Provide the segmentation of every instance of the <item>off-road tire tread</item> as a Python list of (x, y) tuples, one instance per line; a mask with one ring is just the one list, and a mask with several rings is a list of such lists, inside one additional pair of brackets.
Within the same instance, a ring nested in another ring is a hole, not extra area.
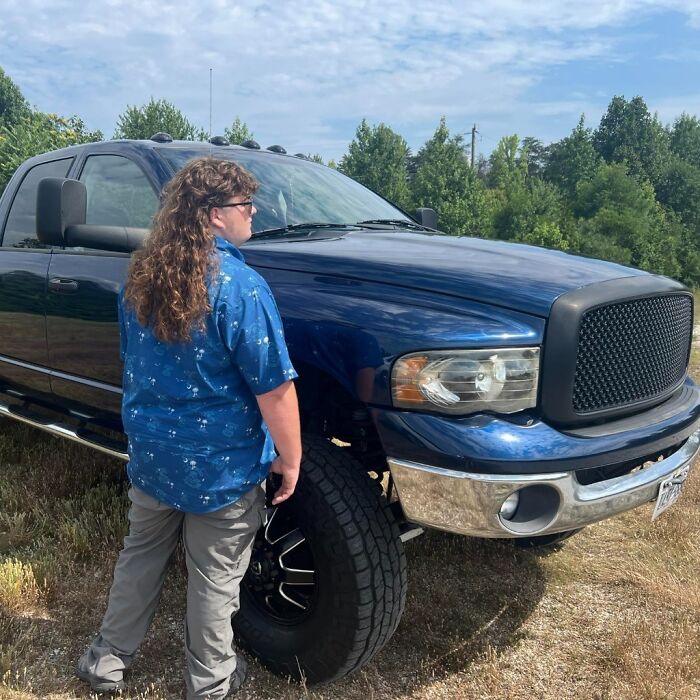
[(304, 438), (304, 455), (299, 483), (294, 497), (303, 499), (303, 507), (317, 514), (316, 522), (325, 533), (324, 550), (330, 557), (333, 574), (333, 610), (337, 612), (328, 639), (319, 639), (312, 650), (299, 658), (269, 658), (263, 649), (256, 646), (254, 631), (245, 626), (238, 630), (248, 647), (274, 672), (299, 678), (302, 674), (307, 683), (330, 682), (350, 673), (368, 662), (387, 642), (395, 631), (404, 609), (407, 577), (405, 556), (397, 523), (384, 497), (378, 494), (374, 483), (362, 466), (343, 449), (320, 437), (310, 436)]

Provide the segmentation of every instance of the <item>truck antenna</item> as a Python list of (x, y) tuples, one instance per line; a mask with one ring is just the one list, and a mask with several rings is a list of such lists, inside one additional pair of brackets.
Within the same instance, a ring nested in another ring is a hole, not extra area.
[(210, 77), (209, 84), (209, 136), (211, 139), (212, 133), (212, 94), (213, 70), (211, 67), (209, 70), (209, 79)]

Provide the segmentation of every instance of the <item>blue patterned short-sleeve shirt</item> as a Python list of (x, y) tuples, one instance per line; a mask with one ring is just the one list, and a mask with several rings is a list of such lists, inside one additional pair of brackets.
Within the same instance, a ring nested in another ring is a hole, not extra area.
[(245, 264), (241, 252), (232, 244), (217, 236), (216, 253), (219, 259), (218, 278), (209, 285), (210, 312), (204, 331), (194, 331), (190, 343), (164, 343), (155, 338), (150, 329), (142, 326), (120, 296), (121, 353), (124, 364), (122, 419), (129, 441), (129, 476), (133, 484), (155, 498), (181, 510), (191, 512), (211, 512), (232, 503), (265, 479), (275, 455), (274, 446), (261, 416), (255, 396), (266, 393), (297, 376), (288, 355), (278, 310), (266, 281)]

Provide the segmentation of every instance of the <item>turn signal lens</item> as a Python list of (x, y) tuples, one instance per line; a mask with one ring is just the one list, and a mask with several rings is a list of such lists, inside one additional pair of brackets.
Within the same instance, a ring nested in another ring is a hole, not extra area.
[(419, 355), (414, 355), (405, 359), (407, 361), (403, 363), (400, 370), (400, 381), (397, 387), (396, 397), (406, 405), (420, 405), (424, 400), (417, 383), (417, 379), (421, 371), (427, 365), (427, 357)]

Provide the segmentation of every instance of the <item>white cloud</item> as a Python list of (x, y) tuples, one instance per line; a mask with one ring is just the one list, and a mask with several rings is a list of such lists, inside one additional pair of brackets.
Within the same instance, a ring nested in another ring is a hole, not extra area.
[(648, 101), (648, 107), (652, 113), (656, 112), (660, 120), (664, 123), (671, 123), (684, 112), (691, 114), (700, 115), (700, 94), (688, 94), (688, 95), (663, 98)]
[(668, 61), (678, 63), (678, 62), (695, 63), (700, 62), (700, 49), (677, 49), (669, 51), (665, 51), (657, 55), (658, 60)]
[(81, 114), (89, 124), (111, 135), (118, 114), (129, 104), (142, 104), (152, 96), (170, 99), (200, 126), (208, 125), (209, 67), (214, 69), (214, 131), (220, 133), (236, 114), (248, 122), (264, 145), (277, 141), (298, 150), (341, 155), (360, 118), (387, 122), (407, 134), (429, 134), (443, 113), (458, 130), (475, 119), (496, 116), (501, 120), (531, 105), (535, 117), (578, 114), (595, 97), (560, 95), (557, 99), (532, 101), (527, 92), (542, 81), (553, 67), (581, 61), (625, 59), (609, 29), (623, 29), (624, 23), (665, 10), (681, 11), (692, 24), (700, 21), (699, 0), (562, 0), (554, 4), (551, 0), (500, 0), (470, 5), (450, 0), (438, 0), (418, 6), (395, 0), (382, 4), (365, 1), (293, 0), (282, 3), (217, 0), (186, 0), (177, 3), (152, 0), (98, 0), (85, 4), (69, 0), (5, 0), (0, 29), (0, 63), (41, 110)]
[(575, 99), (566, 101), (556, 101), (533, 103), (531, 106), (533, 113), (538, 116), (565, 116), (570, 123), (575, 123), (569, 118), (574, 117), (578, 118), (582, 114), (588, 114), (597, 111), (597, 106), (592, 104), (588, 100)]

